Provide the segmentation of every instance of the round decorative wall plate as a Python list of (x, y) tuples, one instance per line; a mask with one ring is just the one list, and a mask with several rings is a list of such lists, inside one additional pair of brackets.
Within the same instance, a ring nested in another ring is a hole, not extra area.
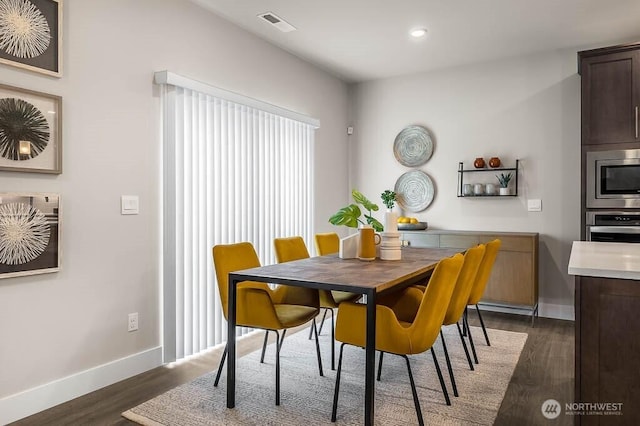
[(398, 204), (405, 209), (411, 212), (419, 212), (426, 209), (432, 203), (435, 193), (434, 186), (430, 177), (425, 173), (419, 170), (412, 170), (403, 174), (396, 182), (394, 191), (396, 192)]
[(433, 151), (433, 142), (429, 133), (424, 127), (414, 125), (406, 127), (396, 136), (393, 149), (395, 157), (400, 164), (409, 167), (417, 167), (422, 165), (428, 161), (432, 155)]

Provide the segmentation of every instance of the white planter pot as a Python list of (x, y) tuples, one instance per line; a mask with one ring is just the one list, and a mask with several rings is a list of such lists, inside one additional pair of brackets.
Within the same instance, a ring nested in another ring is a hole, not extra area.
[(385, 212), (385, 216), (384, 231), (387, 232), (396, 232), (397, 230), (397, 219), (398, 217), (396, 213), (395, 214), (392, 210), (388, 210)]
[(499, 190), (499, 193), (501, 196), (506, 195), (511, 195), (511, 193), (510, 188), (502, 188), (502, 186)]

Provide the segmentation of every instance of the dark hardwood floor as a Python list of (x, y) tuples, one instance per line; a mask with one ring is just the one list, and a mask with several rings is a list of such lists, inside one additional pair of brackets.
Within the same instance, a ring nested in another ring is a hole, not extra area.
[[(553, 421), (543, 418), (541, 406), (546, 399), (555, 399), (562, 405), (573, 401), (574, 355), (574, 322), (539, 318), (534, 328), (530, 327), (530, 317), (488, 312), (483, 312), (483, 318), (487, 327), (529, 333), (528, 338), (498, 414), (495, 425), (545, 425), (551, 422), (555, 425), (573, 425), (573, 418), (562, 415)], [(121, 413), (172, 388), (189, 381), (216, 368), (218, 363), (221, 350), (213, 350), (171, 367), (160, 367), (39, 413), (17, 422), (12, 425), (129, 425), (133, 423), (121, 417)], [(250, 352), (260, 347), (260, 338), (244, 341), (241, 353)], [(470, 312), (471, 325), (478, 325), (477, 318), (474, 312)], [(475, 340), (478, 345), (485, 344), (482, 336), (477, 336)]]

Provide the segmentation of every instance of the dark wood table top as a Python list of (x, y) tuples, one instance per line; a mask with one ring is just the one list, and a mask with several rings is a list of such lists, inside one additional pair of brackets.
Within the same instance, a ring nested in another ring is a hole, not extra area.
[(402, 260), (385, 260), (363, 261), (356, 259), (340, 259), (337, 254), (333, 255), (313, 257), (296, 261), (237, 271), (230, 274), (230, 278), (287, 284), (287, 283), (320, 289), (349, 291), (355, 293), (366, 293), (374, 289), (378, 294), (400, 285), (405, 286), (419, 281), (428, 276), (440, 260), (460, 252), (456, 249), (424, 248), (416, 248), (404, 247), (402, 251)]

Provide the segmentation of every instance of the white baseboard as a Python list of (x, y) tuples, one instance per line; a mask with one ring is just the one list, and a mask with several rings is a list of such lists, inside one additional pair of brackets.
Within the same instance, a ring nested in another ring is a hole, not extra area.
[[(538, 309), (538, 317), (575, 321), (574, 305), (566, 305), (552, 304), (540, 302)], [(527, 315), (531, 315), (531, 311), (527, 308), (521, 309), (491, 305), (486, 305), (480, 304), (480, 308), (483, 310), (505, 313)]]
[(158, 346), (139, 353), (116, 360), (22, 392), (0, 399), (0, 425), (10, 423), (73, 399), (125, 379), (162, 365), (162, 347)]
[(539, 308), (539, 316), (549, 318), (559, 319), (566, 320), (575, 321), (575, 309), (574, 305), (565, 305), (545, 303), (540, 303)]

